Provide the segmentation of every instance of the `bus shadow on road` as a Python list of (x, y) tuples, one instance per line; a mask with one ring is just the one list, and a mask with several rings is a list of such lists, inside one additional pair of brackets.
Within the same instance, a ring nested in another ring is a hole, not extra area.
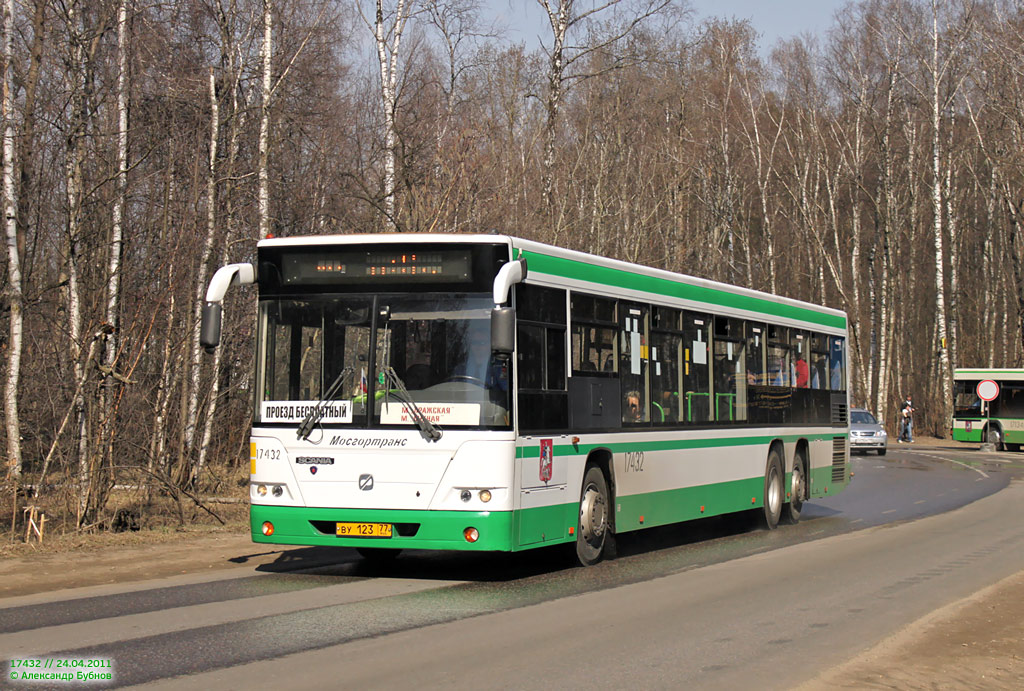
[[(577, 569), (574, 544), (561, 544), (514, 553), (448, 552), (425, 550), (407, 550), (392, 558), (365, 558), (354, 549), (343, 547), (299, 547), (282, 551), (275, 560), (256, 566), (255, 571), (266, 573), (366, 578), (468, 581), (473, 582), (507, 582)], [(761, 524), (759, 511), (725, 515), (657, 527), (617, 535), (617, 561), (662, 557), (667, 552), (690, 546), (700, 547), (699, 561), (724, 559), (806, 540), (814, 524), (824, 519), (827, 524), (838, 512), (818, 504), (809, 503), (804, 506), (803, 520), (797, 525), (780, 524), (777, 530), (767, 531)], [(834, 532), (834, 526), (825, 532)]]
[(406, 550), (391, 558), (365, 558), (354, 549), (342, 547), (313, 547), (292, 549), (283, 552), (274, 561), (255, 567), (257, 572), (284, 574), (309, 574), (345, 577), (399, 578), (492, 582), (511, 581), (573, 566), (572, 545), (559, 545), (519, 553), (479, 552), (447, 552), (427, 550)]

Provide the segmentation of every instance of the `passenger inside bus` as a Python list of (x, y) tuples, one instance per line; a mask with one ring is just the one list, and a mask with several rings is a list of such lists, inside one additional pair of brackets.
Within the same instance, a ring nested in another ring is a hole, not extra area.
[(816, 354), (814, 361), (814, 365), (812, 369), (811, 382), (811, 387), (815, 389), (821, 389), (826, 387), (824, 386), (826, 379), (825, 373), (827, 368), (827, 356)]
[(641, 403), (639, 391), (633, 390), (627, 393), (625, 399), (625, 404), (623, 410), (623, 418), (624, 422), (643, 422), (643, 409)]
[(795, 362), (795, 380), (796, 388), (808, 388), (810, 376), (810, 371), (809, 366), (803, 355), (798, 353)]

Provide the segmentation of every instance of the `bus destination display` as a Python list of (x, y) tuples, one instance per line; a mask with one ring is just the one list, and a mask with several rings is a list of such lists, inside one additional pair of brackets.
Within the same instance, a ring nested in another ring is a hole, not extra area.
[(471, 252), (462, 248), (426, 251), (363, 251), (339, 250), (311, 253), (290, 253), (283, 256), (282, 273), (285, 284), (381, 282), (420, 282), (457, 283), (471, 280)]

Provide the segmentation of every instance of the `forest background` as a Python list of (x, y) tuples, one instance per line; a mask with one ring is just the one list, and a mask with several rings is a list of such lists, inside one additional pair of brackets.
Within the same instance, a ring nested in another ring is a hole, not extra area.
[(203, 509), (200, 497), (244, 488), (253, 370), (252, 291), (229, 294), (223, 344), (213, 357), (200, 352), (199, 310), (211, 272), (227, 262), (253, 261), (256, 241), (269, 235), (382, 232), (505, 233), (843, 308), (849, 313), (852, 397), (894, 428), (897, 403), (908, 392), (916, 397), (918, 433), (948, 434), (954, 366), (1021, 366), (1024, 331), (1024, 4), (1019, 0), (862, 0), (842, 7), (825, 36), (785, 39), (766, 52), (745, 20), (694, 22), (685, 0), (537, 0), (548, 18), (536, 49), (508, 42), (476, 0), (2, 0), (3, 217), (6, 257), (0, 269), (0, 365), (4, 390), (0, 524), (22, 532), (24, 503), (44, 504), (65, 530), (138, 526), (162, 498), (180, 523)]

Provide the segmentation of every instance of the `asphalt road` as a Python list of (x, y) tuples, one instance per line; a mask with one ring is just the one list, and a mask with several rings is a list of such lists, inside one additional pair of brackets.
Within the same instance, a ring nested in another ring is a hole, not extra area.
[(85, 590), (76, 597), (31, 596), (0, 601), (0, 658), (110, 660), (115, 685), (147, 684), (157, 688), (382, 688), (433, 687), (480, 688), (621, 687), (780, 688), (804, 681), (862, 651), (925, 614), (1024, 569), (1024, 482), (1011, 482), (1024, 472), (1024, 454), (981, 454), (975, 450), (894, 448), (885, 457), (854, 456), (852, 485), (841, 495), (806, 505), (802, 523), (769, 532), (753, 528), (748, 517), (714, 519), (622, 537), (618, 559), (586, 569), (571, 567), (565, 554), (550, 550), (495, 556), (409, 554), (388, 565), (371, 566), (349, 550), (302, 549), (262, 571), (139, 586)]

